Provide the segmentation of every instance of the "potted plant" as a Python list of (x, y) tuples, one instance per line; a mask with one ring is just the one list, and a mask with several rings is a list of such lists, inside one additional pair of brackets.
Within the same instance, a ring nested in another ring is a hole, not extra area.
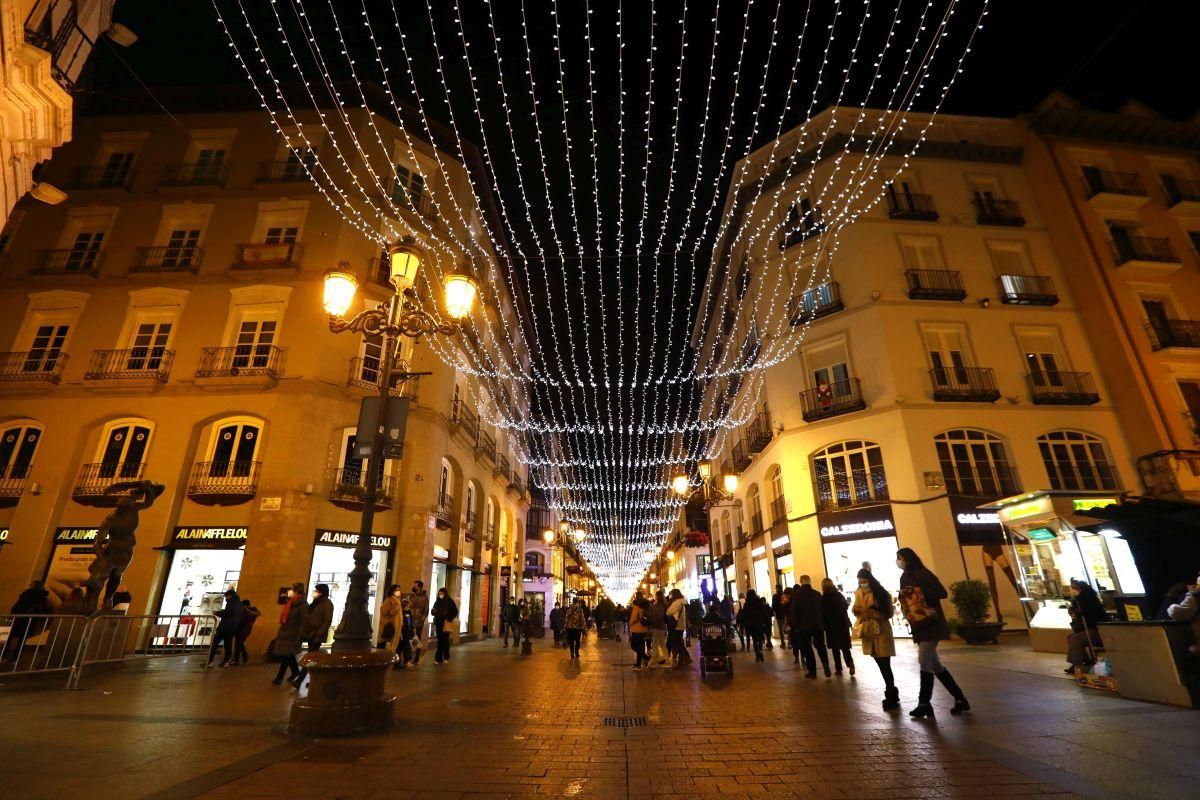
[(959, 637), (970, 644), (996, 643), (999, 634), (1005, 625), (1001, 622), (988, 622), (991, 599), (990, 589), (987, 583), (978, 579), (967, 579), (952, 584), (950, 588), (950, 600), (957, 612), (958, 621), (954, 628)]

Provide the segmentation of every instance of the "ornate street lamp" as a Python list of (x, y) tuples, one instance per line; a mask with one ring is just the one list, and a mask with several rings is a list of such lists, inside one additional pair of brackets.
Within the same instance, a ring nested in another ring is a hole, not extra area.
[[(421, 265), (422, 253), (410, 238), (388, 247), (389, 280), (394, 290), (387, 300), (346, 319), (359, 285), (345, 262), (325, 274), (323, 304), (332, 333), (349, 331), (380, 340), (382, 346), (377, 386), (380, 400), (366, 430), (359, 435), (368, 437), (363, 505), (345, 605), (335, 634), (331, 654), (315, 651), (304, 656), (305, 665), (311, 669), (312, 683), (307, 696), (294, 702), (291, 719), (293, 728), (309, 735), (358, 732), (391, 726), (393, 697), (384, 694), (385, 669), (396, 658), (392, 652), (373, 648), (370, 610), (368, 600), (372, 551), (370, 545), (377, 494), (384, 467), (383, 436), (393, 379), (393, 369), (401, 337), (417, 338), (432, 333), (455, 335), (473, 308), (478, 292), (475, 282), (465, 275), (449, 275), (445, 280), (446, 315), (450, 321), (443, 321), (418, 306), (412, 289)], [(410, 376), (405, 372), (397, 376), (401, 382)]]
[[(738, 487), (738, 475), (729, 471), (721, 475), (719, 484), (714, 480), (712, 460), (703, 459), (698, 462), (697, 469), (700, 480), (699, 488), (693, 490), (687, 474), (681, 471), (673, 477), (672, 486), (676, 494), (688, 501), (697, 496), (701, 497), (706, 516), (714, 506), (731, 501)], [(717, 573), (711, 529), (708, 535), (709, 564), (713, 598), (717, 599)]]

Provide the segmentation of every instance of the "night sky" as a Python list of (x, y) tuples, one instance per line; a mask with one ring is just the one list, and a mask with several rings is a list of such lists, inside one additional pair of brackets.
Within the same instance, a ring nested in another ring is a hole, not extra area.
[[(533, 306), (546, 310), (530, 324), (541, 350), (534, 419), (612, 427), (606, 434), (567, 436), (568, 450), (589, 459), (663, 458), (673, 437), (639, 425), (679, 425), (695, 413), (697, 381), (671, 387), (652, 384), (656, 376), (691, 375), (696, 367), (687, 344), (695, 306), (708, 273), (716, 228), (709, 210), (722, 208), (732, 162), (833, 102), (855, 41), (860, 62), (870, 63), (890, 28), (900, 43), (929, 41), (920, 14), (945, 9), (953, 0), (896, 0), (871, 3), (872, 19), (860, 25), (866, 0), (807, 4), (793, 0), (656, 0), (652, 64), (656, 99), (646, 124), (647, 59), (651, 28), (647, 2), (593, 1), (588, 15), (583, 1), (447, 0), (388, 3), (371, 0), (367, 8), (397, 96), (414, 103), (409, 69), (429, 117), (456, 125), (465, 139), (492, 146), (496, 192), (507, 213), (508, 251)], [(1112, 110), (1134, 97), (1170, 117), (1189, 117), (1197, 111), (1193, 21), (1181, 19), (1184, 3), (1063, 2), (995, 0), (942, 112), (1005, 117), (1027, 111), (1051, 91), (1062, 91), (1094, 107)], [(107, 92), (141, 91), (130, 70), (151, 87), (248, 83), (209, 1), (119, 0), (114, 16), (141, 36), (129, 51), (103, 46), (95, 63), (93, 103), (102, 108)], [(304, 0), (304, 22), (293, 14), (300, 1), (257, 2), (217, 0), (242, 48), (250, 45), (239, 15), (247, 8), (267, 56), (283, 81), (294, 80), (293, 53), (309, 78), (326, 70), (337, 81), (352, 77), (331, 42), (339, 31), (364, 82), (382, 77), (357, 3)], [(636, 485), (663, 481), (662, 465), (613, 471), (611, 464), (574, 469), (569, 479), (590, 485), (611, 481)], [(960, 0), (935, 84), (940, 87), (973, 25), (982, 0)], [(599, 519), (640, 519), (632, 498), (654, 496), (614, 488), (590, 495)], [(871, 74), (852, 72), (842, 104), (862, 105)], [(478, 117), (465, 68), (456, 5), (481, 96)], [(899, 66), (885, 60), (875, 92), (897, 85)], [(304, 43), (305, 23), (326, 48), (326, 64)], [(273, 32), (277, 10), (294, 42), (290, 52)], [(502, 72), (510, 105), (512, 140), (496, 82)], [(530, 80), (536, 83), (541, 148), (530, 102)], [(588, 22), (592, 37), (590, 90), (584, 32)], [(797, 63), (798, 32), (807, 20), (809, 37)], [(713, 8), (718, 8), (719, 45), (713, 57)], [(565, 67), (555, 53), (556, 7)], [(446, 99), (433, 44), (445, 59)], [(675, 83), (682, 46), (686, 56), (676, 103)], [(696, 458), (704, 437), (692, 437), (686, 452)], [(822, 45), (832, 24), (838, 33), (827, 55)], [(937, 93), (928, 92), (915, 110), (928, 110)], [(566, 117), (572, 146), (569, 162), (562, 127)], [(394, 22), (404, 25), (406, 60)], [(616, 88), (619, 69), (623, 75), (624, 104)], [(644, 169), (647, 140), (655, 156)], [(493, 43), (489, 9), (501, 43)], [(627, 48), (616, 47), (618, 23)], [(531, 190), (518, 194), (519, 174)], [(790, 87), (790, 109), (780, 116)]]

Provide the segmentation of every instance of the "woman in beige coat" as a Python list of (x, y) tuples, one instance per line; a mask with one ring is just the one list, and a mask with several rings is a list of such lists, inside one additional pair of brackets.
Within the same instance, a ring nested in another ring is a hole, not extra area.
[(885, 696), (881, 707), (886, 710), (896, 709), (901, 705), (890, 662), (896, 651), (890, 620), (893, 614), (892, 597), (868, 569), (861, 569), (857, 574), (859, 586), (854, 595), (853, 612), (856, 619), (854, 635), (860, 638), (864, 655), (872, 657), (876, 663), (885, 682)]
[(401, 636), (402, 618), (402, 591), (400, 585), (393, 585), (388, 589), (388, 594), (381, 604), (379, 620), (379, 636), (377, 647), (381, 649), (386, 648), (396, 652)]

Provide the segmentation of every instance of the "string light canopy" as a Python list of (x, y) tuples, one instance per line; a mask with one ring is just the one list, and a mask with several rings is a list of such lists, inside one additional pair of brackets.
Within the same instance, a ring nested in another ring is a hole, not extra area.
[[(988, 16), (989, 0), (833, 0), (826, 4), (771, 0), (505, 0), (426, 0), (343, 3), (332, 0), (211, 0), (230, 47), (299, 168), (345, 222), (387, 253), (390, 280), (420, 293), (444, 284), (447, 316), (465, 316), (479, 291), (509, 300), (469, 315), (475, 335), (455, 340), (433, 334), (425, 339), (437, 357), (460, 372), (484, 422), (497, 428), (557, 513), (588, 534), (577, 543), (605, 591), (616, 597), (637, 587), (645, 571), (644, 553), (658, 553), (680, 512), (679, 483), (691, 484), (756, 408), (764, 370), (794, 354), (811, 322), (790, 301), (828, 280), (843, 230), (877, 205), (920, 147)], [(344, 269), (334, 279), (352, 297), (355, 275)], [(780, 241), (807, 241), (781, 255)], [(760, 267), (749, 287), (747, 264)]]

